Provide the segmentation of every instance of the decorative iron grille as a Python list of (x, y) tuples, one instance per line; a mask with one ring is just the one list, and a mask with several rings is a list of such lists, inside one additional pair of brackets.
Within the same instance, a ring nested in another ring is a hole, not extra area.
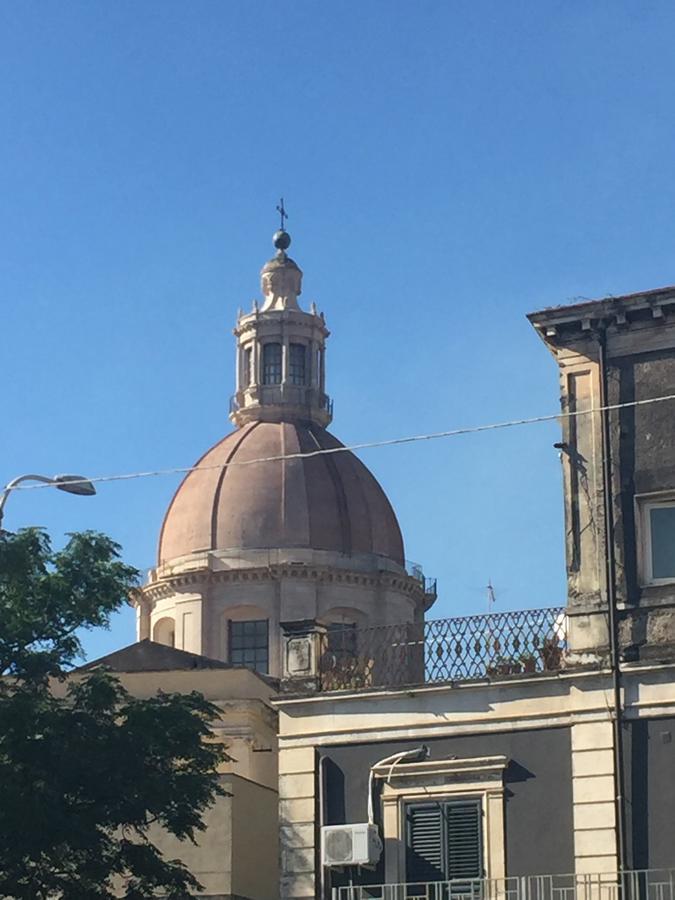
[(342, 628), (332, 626), (328, 635), (324, 635), (320, 663), (321, 688), (325, 691), (457, 681), (478, 680), (496, 676), (559, 670), (566, 645), (566, 621), (564, 607), (542, 609), (525, 610), (359, 629), (349, 626)]

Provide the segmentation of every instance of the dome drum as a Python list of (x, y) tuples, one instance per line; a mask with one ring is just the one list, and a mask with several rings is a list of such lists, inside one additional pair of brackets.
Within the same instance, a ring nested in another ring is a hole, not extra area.
[(318, 621), (325, 625), (346, 623), (363, 627), (421, 620), (424, 606), (423, 590), (418, 580), (408, 575), (391, 572), (367, 573), (321, 566), (295, 565), (291, 563), (258, 568), (190, 571), (170, 576), (165, 573), (142, 589), (137, 600), (139, 612), (139, 635), (166, 642), (169, 634), (176, 647), (231, 662), (230, 635), (233, 622), (266, 622), (269, 635), (267, 673), (279, 677), (283, 670), (282, 660), (281, 623), (292, 621)]

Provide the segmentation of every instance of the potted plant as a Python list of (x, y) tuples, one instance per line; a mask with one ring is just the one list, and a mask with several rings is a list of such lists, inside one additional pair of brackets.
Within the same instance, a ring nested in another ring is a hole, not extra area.
[(487, 669), (487, 675), (505, 675), (518, 674), (523, 670), (520, 661), (508, 656), (498, 656)]
[(532, 673), (536, 672), (537, 664), (537, 660), (533, 653), (529, 652), (525, 652), (520, 657), (520, 662), (522, 666), (522, 671), (526, 673)]
[(562, 649), (557, 637), (548, 637), (544, 639), (540, 652), (543, 665), (545, 671), (556, 671), (561, 667)]

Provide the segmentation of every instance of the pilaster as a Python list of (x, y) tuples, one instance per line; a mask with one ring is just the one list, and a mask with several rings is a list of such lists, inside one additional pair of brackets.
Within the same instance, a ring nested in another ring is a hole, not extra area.
[(575, 870), (577, 874), (612, 872), (617, 871), (617, 851), (613, 734), (612, 722), (608, 720), (574, 724), (571, 730), (573, 792), (573, 815), (575, 862)]

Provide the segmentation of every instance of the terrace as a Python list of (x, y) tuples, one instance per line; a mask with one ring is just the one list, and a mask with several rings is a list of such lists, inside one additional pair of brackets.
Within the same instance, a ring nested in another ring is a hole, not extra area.
[(566, 643), (566, 620), (564, 607), (554, 607), (432, 620), (424, 622), (360, 628), (339, 625), (331, 626), (321, 637), (321, 650), (319, 658), (319, 688), (323, 691), (349, 690), (463, 681), (478, 681), (497, 676), (551, 672), (561, 669)]

